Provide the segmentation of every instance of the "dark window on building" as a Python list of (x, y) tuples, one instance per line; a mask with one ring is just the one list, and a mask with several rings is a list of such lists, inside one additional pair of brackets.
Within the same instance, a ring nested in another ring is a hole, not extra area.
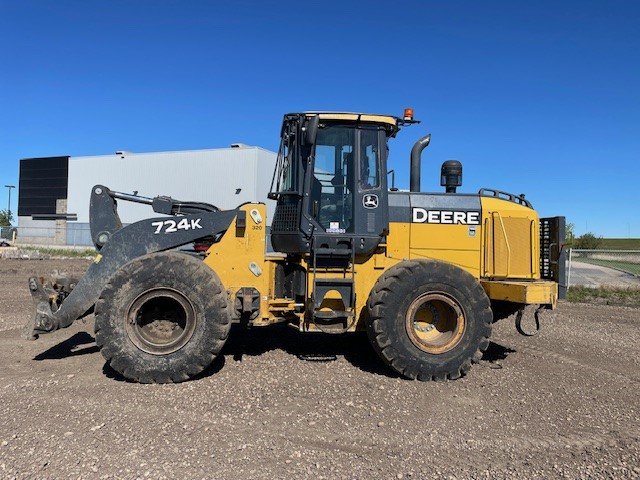
[(68, 178), (68, 156), (62, 157), (52, 157), (21, 159), (20, 164), (19, 183), (18, 216), (29, 216), (35, 214), (56, 214), (56, 200), (67, 198)]

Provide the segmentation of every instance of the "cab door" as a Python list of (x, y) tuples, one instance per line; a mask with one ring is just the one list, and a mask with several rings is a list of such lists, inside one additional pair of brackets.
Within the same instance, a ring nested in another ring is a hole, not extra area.
[(381, 127), (373, 126), (364, 126), (359, 128), (355, 147), (356, 151), (355, 157), (357, 177), (355, 189), (354, 212), (355, 233), (365, 236), (385, 236), (388, 230), (388, 200), (386, 176), (386, 157), (387, 153), (385, 132)]
[(375, 249), (388, 230), (388, 205), (385, 170), (386, 158), (386, 134), (380, 126), (329, 124), (320, 126), (317, 134), (313, 160), (313, 170), (310, 177), (308, 211), (316, 226), (313, 234), (315, 243), (319, 245), (339, 242), (349, 242), (358, 254), (367, 254)]
[(309, 214), (320, 227), (322, 233), (341, 234), (354, 232), (353, 212), (354, 190), (353, 162), (356, 131), (353, 127), (339, 125), (322, 126), (317, 133), (314, 156), (314, 164), (309, 191), (310, 191)]

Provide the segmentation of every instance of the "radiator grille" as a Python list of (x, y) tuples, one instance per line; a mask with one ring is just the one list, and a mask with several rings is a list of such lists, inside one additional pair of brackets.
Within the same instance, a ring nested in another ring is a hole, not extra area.
[(558, 283), (558, 294), (561, 299), (566, 297), (567, 284), (566, 255), (565, 251), (563, 247), (565, 242), (565, 217), (540, 218), (540, 270), (541, 278), (554, 281)]
[(560, 279), (560, 273), (561, 262), (559, 262), (564, 241), (564, 217), (553, 217), (549, 218), (540, 218), (540, 269), (542, 278), (557, 281)]
[(552, 236), (551, 219), (547, 218), (540, 219), (540, 264), (541, 278), (546, 279), (554, 279), (556, 265), (552, 263), (552, 245), (555, 241)]

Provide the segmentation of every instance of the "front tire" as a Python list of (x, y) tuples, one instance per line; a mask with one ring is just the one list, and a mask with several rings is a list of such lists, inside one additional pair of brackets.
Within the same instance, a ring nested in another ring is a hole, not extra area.
[(106, 360), (112, 368), (130, 380), (143, 383), (164, 383), (185, 381), (197, 375), (209, 366), (222, 349), (228, 335), (231, 323), (227, 295), (217, 275), (200, 260), (185, 254), (173, 252), (162, 252), (143, 256), (128, 263), (116, 272), (102, 292), (95, 308), (95, 324), (96, 342)]
[(422, 381), (456, 379), (465, 374), (473, 362), (477, 362), (488, 347), (493, 317), (488, 297), (478, 281), (471, 274), (451, 264), (433, 260), (418, 261), (404, 261), (387, 270), (377, 282), (368, 299), (369, 321), (367, 325), (368, 335), (375, 350), (390, 367), (405, 377)]

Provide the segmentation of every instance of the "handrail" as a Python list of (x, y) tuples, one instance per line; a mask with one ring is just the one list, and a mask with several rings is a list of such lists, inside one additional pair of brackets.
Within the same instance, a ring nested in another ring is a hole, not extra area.
[(492, 197), (501, 199), (505, 200), (521, 205), (525, 206), (529, 208), (533, 208), (531, 203), (526, 199), (523, 194), (517, 195), (506, 192), (500, 190), (488, 188), (481, 188), (478, 193), (481, 196)]

